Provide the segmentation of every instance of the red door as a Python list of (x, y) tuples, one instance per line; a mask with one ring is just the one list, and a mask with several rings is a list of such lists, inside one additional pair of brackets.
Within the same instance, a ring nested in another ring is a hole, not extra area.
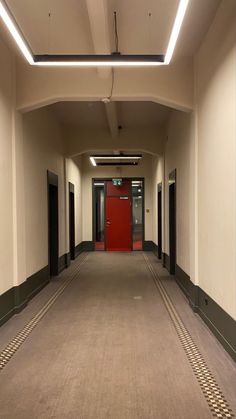
[(131, 211), (130, 188), (130, 181), (124, 181), (121, 187), (112, 185), (112, 182), (107, 182), (106, 212), (106, 250), (111, 251), (131, 251)]

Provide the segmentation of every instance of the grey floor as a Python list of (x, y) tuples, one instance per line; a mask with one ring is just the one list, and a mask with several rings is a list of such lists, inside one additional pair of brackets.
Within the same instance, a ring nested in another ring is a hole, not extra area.
[[(114, 253), (92, 252), (75, 280), (69, 285), (6, 366), (0, 373), (0, 418), (9, 419), (63, 418), (94, 419), (205, 419), (213, 417), (181, 345), (179, 339), (141, 252), (125, 253)], [(236, 396), (235, 392), (236, 368), (234, 363), (198, 316), (194, 314), (175, 282), (162, 267), (154, 255), (149, 252), (148, 256), (165, 287), (186, 326), (190, 332), (222, 390), (231, 408), (236, 412)], [(71, 267), (54, 280), (33, 299), (24, 311), (10, 319), (0, 330), (0, 350), (4, 349), (6, 345), (15, 335), (49, 299), (79, 262), (80, 257)]]

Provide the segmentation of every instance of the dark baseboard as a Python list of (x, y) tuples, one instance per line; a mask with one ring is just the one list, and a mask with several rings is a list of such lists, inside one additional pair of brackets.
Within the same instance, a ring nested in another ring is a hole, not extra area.
[(49, 270), (48, 266), (47, 266), (34, 274), (21, 284), (18, 286), (13, 287), (6, 292), (0, 296), (0, 325), (6, 322), (11, 317), (15, 314), (20, 312), (37, 293), (49, 282)]
[(146, 239), (143, 243), (143, 251), (151, 251), (155, 252), (156, 248), (156, 244), (152, 241), (148, 241)]
[(75, 257), (78, 257), (81, 252), (83, 252), (83, 247), (82, 242), (78, 244), (75, 248)]
[[(42, 269), (31, 276), (25, 281), (18, 286), (13, 287), (0, 296), (0, 326), (13, 316), (14, 314), (19, 313), (36, 294), (49, 282), (50, 278), (49, 271), (49, 267), (47, 266)], [(76, 246), (75, 251), (75, 257), (77, 257), (81, 252), (94, 250), (94, 243), (89, 241), (85, 241)], [(60, 274), (65, 268), (67, 268), (70, 264), (70, 253), (67, 253), (59, 257), (58, 268)]]
[(198, 303), (198, 287), (194, 285), (192, 281), (190, 279), (189, 275), (184, 272), (177, 264), (176, 266), (176, 270), (175, 277), (176, 281), (180, 287), (187, 297), (191, 306), (194, 311), (197, 311)]
[(95, 250), (95, 246), (93, 241), (83, 241), (82, 244), (82, 250), (87, 252), (89, 251), (93, 251)]
[(170, 270), (170, 260), (169, 255), (168, 255), (165, 253), (164, 252), (162, 257), (163, 261), (163, 265), (169, 272)]
[(67, 253), (59, 257), (58, 270), (59, 274), (60, 273), (66, 268), (70, 265), (70, 253)]
[[(175, 280), (188, 299), (190, 305), (194, 312), (198, 313), (202, 319), (220, 342), (224, 348), (236, 362), (236, 321), (227, 313), (205, 292), (198, 286), (193, 283), (190, 279), (190, 276), (183, 271), (177, 264), (176, 266)], [(167, 254), (163, 254), (164, 265), (169, 271), (169, 257)]]
[(227, 313), (206, 293), (198, 286), (198, 308), (197, 312), (210, 329), (230, 355), (236, 362), (236, 321)]

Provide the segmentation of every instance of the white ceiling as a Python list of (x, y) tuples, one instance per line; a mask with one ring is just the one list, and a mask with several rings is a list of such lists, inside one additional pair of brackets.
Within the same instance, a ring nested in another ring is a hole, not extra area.
[[(90, 29), (89, 18), (85, 0), (7, 0), (7, 3), (31, 46), (35, 54), (60, 53), (80, 53), (84, 54), (94, 53), (93, 42)], [(111, 49), (114, 50), (113, 22), (113, 11), (117, 11), (120, 53), (165, 53), (168, 41), (178, 5), (178, 0), (108, 0), (108, 15)], [(176, 49), (175, 55), (193, 55), (196, 51), (207, 30), (219, 4), (220, 0), (190, 0), (187, 12)]]
[[(58, 119), (62, 124), (87, 128), (103, 128), (108, 127), (104, 103), (100, 102), (60, 102), (50, 106), (53, 110)], [(146, 127), (150, 126), (155, 127), (162, 126), (167, 120), (171, 111), (170, 108), (151, 102), (116, 102), (118, 123), (123, 127)]]

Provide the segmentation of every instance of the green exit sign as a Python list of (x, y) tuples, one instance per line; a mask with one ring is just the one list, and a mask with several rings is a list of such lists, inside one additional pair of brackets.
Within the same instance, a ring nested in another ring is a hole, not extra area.
[(122, 179), (112, 179), (112, 184), (115, 186), (121, 186), (122, 184)]

